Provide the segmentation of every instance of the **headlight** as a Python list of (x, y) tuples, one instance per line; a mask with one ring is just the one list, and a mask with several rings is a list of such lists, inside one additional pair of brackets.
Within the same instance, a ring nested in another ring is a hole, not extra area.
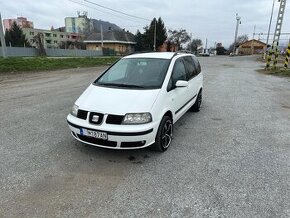
[(77, 117), (77, 115), (79, 107), (76, 105), (74, 105), (71, 110), (71, 114), (76, 117)]
[(122, 123), (123, 124), (143, 124), (148, 123), (152, 121), (152, 117), (150, 113), (129, 113), (131, 114), (126, 114)]

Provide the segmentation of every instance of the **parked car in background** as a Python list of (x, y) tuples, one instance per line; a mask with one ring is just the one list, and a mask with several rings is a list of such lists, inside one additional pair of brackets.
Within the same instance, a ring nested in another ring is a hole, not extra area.
[(199, 53), (199, 56), (209, 57), (210, 55), (210, 53), (206, 52), (202, 52), (204, 53)]
[(161, 52), (159, 53), (151, 53), (135, 54), (124, 57), (111, 66), (92, 83), (77, 100), (72, 108), (71, 112), (67, 117), (68, 125), (74, 138), (82, 142), (92, 145), (106, 148), (119, 149), (131, 149), (142, 148), (150, 146), (157, 151), (166, 151), (172, 142), (173, 130), (173, 124), (183, 115), (189, 110), (199, 112), (202, 100), (203, 78), (200, 64), (194, 55), (185, 53)]

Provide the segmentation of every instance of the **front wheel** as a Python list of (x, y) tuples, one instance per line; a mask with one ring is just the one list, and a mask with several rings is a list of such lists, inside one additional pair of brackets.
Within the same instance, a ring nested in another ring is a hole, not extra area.
[(162, 119), (157, 132), (155, 142), (152, 147), (152, 149), (161, 152), (163, 152), (167, 150), (171, 143), (173, 134), (173, 123), (171, 118), (167, 116), (164, 116)]

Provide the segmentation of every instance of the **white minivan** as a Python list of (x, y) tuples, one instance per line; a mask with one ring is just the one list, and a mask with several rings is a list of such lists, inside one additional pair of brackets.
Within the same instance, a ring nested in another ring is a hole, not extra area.
[(118, 149), (133, 149), (142, 148), (150, 146), (155, 150), (160, 151), (165, 151), (171, 144), (173, 133), (173, 124), (183, 115), (189, 110), (195, 111), (199, 111), (202, 99), (203, 79), (200, 65), (197, 59), (194, 55), (188, 53), (170, 52), (155, 52), (149, 53), (134, 54), (124, 57), (112, 65), (93, 82), (82, 94), (77, 100), (72, 108), (71, 112), (67, 117), (68, 125), (74, 138), (84, 143), (105, 148)]

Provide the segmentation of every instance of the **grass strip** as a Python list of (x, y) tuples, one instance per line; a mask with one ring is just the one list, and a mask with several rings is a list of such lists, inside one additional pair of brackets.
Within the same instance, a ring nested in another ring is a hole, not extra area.
[(290, 77), (290, 70), (289, 68), (285, 69), (284, 67), (278, 67), (275, 69), (271, 68), (266, 70), (267, 69), (262, 69), (258, 70), (259, 72), (270, 75), (275, 75), (279, 76)]
[(34, 58), (15, 57), (11, 58), (0, 58), (0, 73), (18, 72), (37, 71), (46, 71), (63, 69), (76, 68), (91, 67), (105, 65), (110, 65), (120, 58), (116, 57), (101, 57), (69, 58), (56, 58), (38, 57)]

